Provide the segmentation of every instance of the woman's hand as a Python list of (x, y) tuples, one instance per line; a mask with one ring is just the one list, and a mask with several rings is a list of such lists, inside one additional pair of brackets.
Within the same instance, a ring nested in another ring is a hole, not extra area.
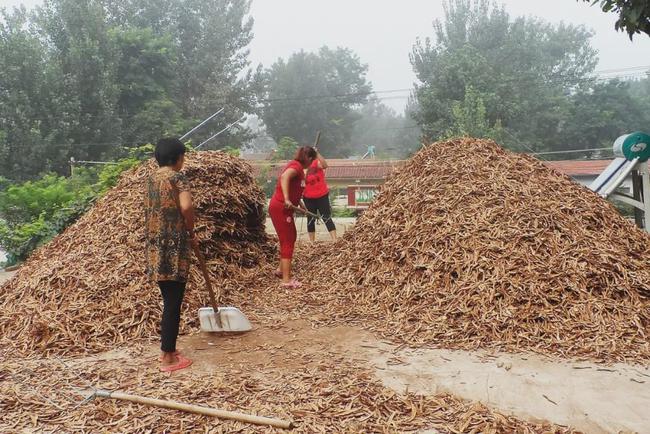
[(284, 204), (285, 208), (289, 209), (293, 208), (294, 205), (293, 204), (289, 199), (285, 199)]

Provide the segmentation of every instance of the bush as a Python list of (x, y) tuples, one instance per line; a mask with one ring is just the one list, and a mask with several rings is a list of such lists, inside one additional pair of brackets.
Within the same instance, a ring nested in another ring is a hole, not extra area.
[(276, 185), (273, 181), (268, 179), (269, 172), (271, 169), (271, 165), (265, 165), (260, 168), (259, 174), (256, 180), (259, 186), (264, 192), (267, 199), (271, 198), (274, 193)]
[(357, 211), (353, 209), (342, 207), (333, 207), (332, 210), (332, 216), (335, 217), (356, 217), (357, 213)]
[(282, 137), (278, 143), (278, 147), (272, 158), (273, 161), (288, 160), (293, 158), (295, 153), (299, 146), (298, 142), (294, 139), (290, 137)]
[(0, 178), (0, 247), (7, 252), (7, 264), (12, 265), (27, 258), (32, 251), (48, 241), (73, 223), (91, 207), (94, 201), (115, 185), (123, 172), (135, 166), (145, 159), (150, 157), (153, 150), (152, 144), (137, 148), (129, 148), (128, 157), (111, 164), (96, 168), (79, 168), (74, 170), (74, 176), (67, 178), (48, 173), (40, 179), (10, 186), (6, 180)]
[(10, 225), (37, 219), (42, 215), (46, 218), (51, 216), (55, 210), (74, 199), (75, 193), (71, 191), (67, 179), (53, 174), (46, 174), (38, 181), (28, 181), (18, 185), (11, 185), (0, 193), (0, 215), (5, 222)]

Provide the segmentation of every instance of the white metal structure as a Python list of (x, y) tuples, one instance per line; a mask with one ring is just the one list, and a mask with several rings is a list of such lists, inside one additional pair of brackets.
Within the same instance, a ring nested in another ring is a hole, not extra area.
[[(614, 144), (614, 152), (618, 157), (589, 185), (590, 189), (604, 198), (615, 200), (628, 204), (639, 210), (643, 211), (642, 226), (646, 231), (650, 233), (650, 171), (648, 167), (648, 151), (650, 147), (648, 136), (642, 133), (635, 133), (619, 137)], [(619, 188), (631, 174), (633, 181), (630, 195), (621, 192)]]

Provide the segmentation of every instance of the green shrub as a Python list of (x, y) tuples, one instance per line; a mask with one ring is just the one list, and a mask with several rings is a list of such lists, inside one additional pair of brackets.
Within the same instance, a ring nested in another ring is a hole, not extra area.
[(272, 159), (273, 161), (288, 160), (292, 159), (295, 153), (299, 146), (298, 142), (294, 139), (290, 137), (282, 137), (278, 143), (277, 152), (274, 153)]
[(332, 210), (332, 216), (335, 217), (356, 217), (357, 213), (357, 211), (353, 209), (342, 207), (333, 207)]
[(0, 222), (0, 245), (7, 253), (7, 265), (12, 265), (19, 261), (26, 259), (30, 252), (36, 248), (46, 240), (54, 236), (52, 235), (43, 214), (36, 219), (30, 222), (10, 226), (5, 222)]
[(119, 160), (114, 164), (108, 164), (100, 167), (75, 169), (74, 176), (67, 178), (48, 173), (39, 179), (18, 184), (12, 184), (0, 178), (0, 247), (7, 252), (8, 265), (25, 260), (34, 249), (47, 242), (74, 222), (90, 208), (94, 201), (115, 185), (123, 172), (137, 165), (143, 160), (149, 158), (154, 150), (152, 144), (141, 147), (128, 149), (128, 157)]

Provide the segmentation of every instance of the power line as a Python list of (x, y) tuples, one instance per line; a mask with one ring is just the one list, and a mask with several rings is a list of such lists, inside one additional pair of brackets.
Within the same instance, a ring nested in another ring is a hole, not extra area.
[(196, 147), (196, 150), (200, 149), (201, 147), (209, 142), (221, 134), (227, 131), (232, 128), (236, 124), (242, 121), (247, 117), (244, 114), (241, 118), (234, 122), (230, 124), (221, 130), (204, 141)]
[[(268, 98), (259, 100), (260, 103), (269, 102), (291, 101), (317, 99), (330, 98), (339, 98), (359, 96), (366, 96), (376, 94), (406, 92), (411, 92), (415, 90), (415, 88), (403, 88), (399, 89), (390, 89), (373, 91), (355, 92), (336, 94), (305, 96), (274, 98)], [(598, 74), (620, 72), (643, 69), (644, 70), (639, 72), (644, 75), (648, 72), (650, 72), (650, 65), (642, 65), (644, 66), (639, 66), (624, 68), (595, 71), (591, 74)], [(573, 77), (573, 75), (567, 74), (556, 74), (552, 79)], [(513, 81), (518, 81), (519, 79), (513, 77)], [(610, 79), (607, 77), (602, 77), (602, 79)]]
[[(517, 144), (524, 147), (530, 151), (531, 151), (531, 153), (535, 154), (536, 152), (532, 147), (522, 142), (518, 139), (511, 133), (506, 129), (505, 128), (501, 131), (504, 131), (506, 133), (515, 140)], [(540, 157), (540, 159), (546, 161), (543, 157)]]
[[(300, 107), (314, 105), (337, 103), (359, 104), (356, 100), (346, 100), (343, 98), (354, 98), (359, 96), (370, 95), (374, 93), (368, 93), (355, 93), (325, 96), (318, 96), (292, 97), (285, 99), (275, 98), (273, 104), (260, 104), (260, 108), (269, 107), (275, 108), (292, 107)], [(528, 84), (538, 82), (543, 85), (556, 84), (574, 85), (578, 84), (595, 83), (602, 81), (607, 81), (616, 79), (631, 78), (643, 76), (647, 72), (639, 72), (607, 77), (587, 77), (577, 78), (570, 80), (566, 79), (557, 80), (540, 77), (513, 77), (510, 79), (500, 79), (497, 84)], [(379, 101), (404, 99), (409, 99), (414, 95), (410, 94), (408, 95), (384, 96), (377, 97)], [(417, 91), (416, 87), (411, 89), (400, 89), (381, 91), (382, 92), (402, 92), (406, 90), (413, 91)], [(285, 101), (283, 105), (277, 103)]]

